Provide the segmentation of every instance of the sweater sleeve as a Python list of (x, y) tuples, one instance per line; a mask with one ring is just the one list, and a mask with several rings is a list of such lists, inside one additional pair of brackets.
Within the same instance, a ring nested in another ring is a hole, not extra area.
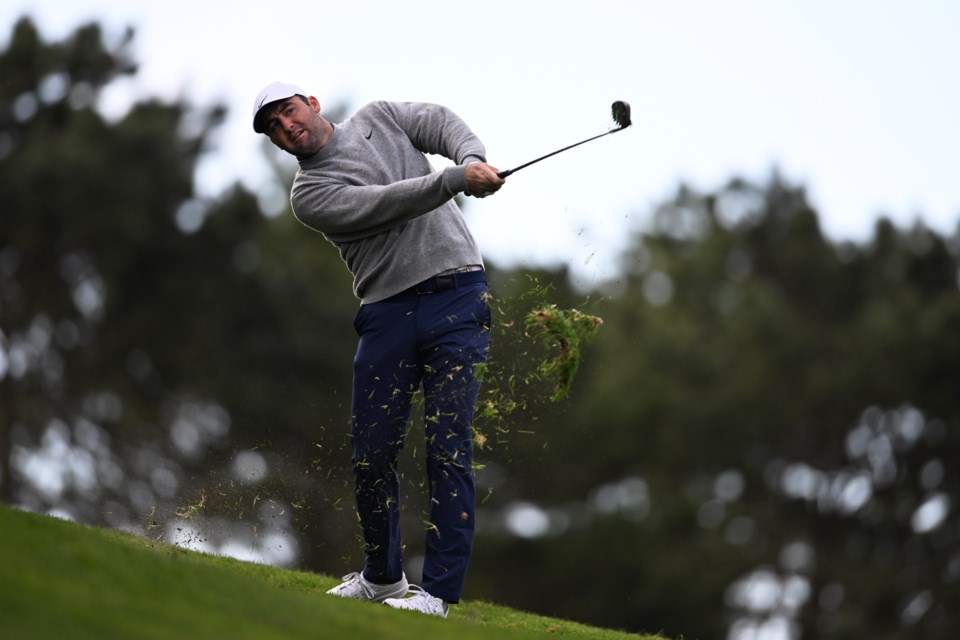
[(297, 219), (305, 225), (323, 233), (333, 242), (345, 242), (381, 233), (397, 225), (432, 211), (466, 189), (466, 176), (464, 166), (453, 166), (440, 171), (383, 185), (352, 185), (344, 181), (326, 176), (302, 172), (296, 177), (291, 193), (291, 203)]
[(441, 105), (426, 103), (400, 102), (382, 102), (374, 104), (389, 115), (406, 134), (416, 148), (425, 153), (440, 155), (449, 159), (459, 165), (486, 161), (485, 148), (479, 139), (459, 116), (451, 110)]

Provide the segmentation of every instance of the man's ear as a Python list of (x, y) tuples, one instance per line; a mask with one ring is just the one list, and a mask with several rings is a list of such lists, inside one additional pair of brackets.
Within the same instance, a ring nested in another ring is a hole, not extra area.
[(320, 113), (321, 106), (318, 100), (313, 96), (308, 97), (309, 104), (313, 108), (315, 112)]

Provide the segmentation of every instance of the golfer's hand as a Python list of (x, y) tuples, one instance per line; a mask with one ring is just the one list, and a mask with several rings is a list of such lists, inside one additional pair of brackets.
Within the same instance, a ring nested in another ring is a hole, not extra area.
[(490, 165), (485, 163), (477, 163), (470, 164), (465, 167), (467, 183), (467, 194), (472, 195), (478, 198), (483, 198), (499, 190), (505, 182), (505, 180), (497, 176), (498, 170)]

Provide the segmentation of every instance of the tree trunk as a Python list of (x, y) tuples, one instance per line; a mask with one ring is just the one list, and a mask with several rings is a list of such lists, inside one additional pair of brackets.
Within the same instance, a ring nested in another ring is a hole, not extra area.
[(8, 372), (0, 380), (0, 502), (11, 504), (13, 497), (11, 462), (11, 436), (13, 417), (13, 396), (12, 389), (13, 385)]

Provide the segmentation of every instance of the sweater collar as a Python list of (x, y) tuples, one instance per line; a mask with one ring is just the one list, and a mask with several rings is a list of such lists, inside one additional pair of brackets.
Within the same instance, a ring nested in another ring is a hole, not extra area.
[(340, 129), (338, 124), (330, 123), (333, 130), (330, 137), (324, 146), (316, 152), (308, 156), (302, 157), (298, 157), (298, 162), (301, 169), (308, 169), (316, 167), (326, 159), (333, 156), (336, 153), (335, 148), (338, 144), (340, 137), (339, 133)]

